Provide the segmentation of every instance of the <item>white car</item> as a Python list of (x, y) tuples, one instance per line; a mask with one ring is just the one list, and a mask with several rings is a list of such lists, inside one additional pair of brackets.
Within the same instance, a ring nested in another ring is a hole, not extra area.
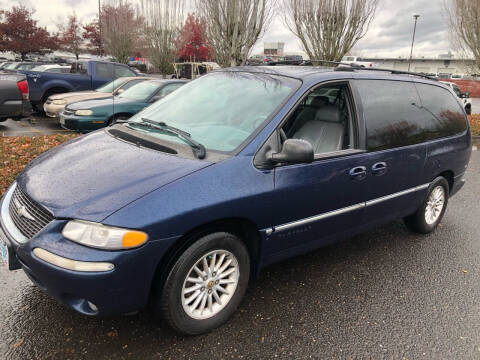
[(369, 68), (377, 67), (377, 64), (372, 62), (367, 61), (363, 61), (363, 59), (359, 57), (353, 56), (344, 56), (341, 61), (344, 65), (345, 64), (362, 67)]
[(468, 91), (464, 93), (463, 94), (459, 87), (455, 83), (442, 81), (440, 82), (444, 84), (451, 88), (455, 93), (463, 105), (467, 114), (470, 115), (471, 113), (472, 106), (472, 102), (470, 96), (470, 92)]

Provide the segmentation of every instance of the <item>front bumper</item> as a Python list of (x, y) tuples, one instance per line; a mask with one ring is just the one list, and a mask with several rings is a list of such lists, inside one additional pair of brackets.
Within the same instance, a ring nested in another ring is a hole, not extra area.
[(53, 117), (54, 118), (58, 117), (60, 113), (64, 110), (65, 106), (66, 105), (56, 105), (52, 103), (49, 104), (45, 103), (44, 106), (44, 110), (45, 114), (49, 117)]
[[(143, 246), (136, 249), (121, 251), (108, 251), (90, 248), (63, 238), (61, 231), (68, 220), (54, 220), (30, 240), (23, 243), (17, 242), (7, 230), (2, 214), (0, 218), (0, 226), (7, 238), (13, 259), (12, 264), (18, 264), (32, 281), (43, 290), (60, 302), (81, 313), (88, 315), (108, 315), (129, 313), (142, 309), (147, 305), (152, 287), (152, 283), (160, 261), (167, 250), (177, 238), (149, 241)], [(72, 271), (51, 264), (37, 257), (33, 252), (37, 247), (64, 258), (84, 262), (97, 262), (114, 264), (112, 271), (92, 272)]]
[(107, 126), (108, 122), (108, 118), (104, 116), (94, 116), (96, 115), (89, 116), (85, 116), (65, 115), (63, 112), (59, 114), (60, 125), (64, 128), (68, 130), (78, 131), (83, 132), (87, 132), (99, 129)]

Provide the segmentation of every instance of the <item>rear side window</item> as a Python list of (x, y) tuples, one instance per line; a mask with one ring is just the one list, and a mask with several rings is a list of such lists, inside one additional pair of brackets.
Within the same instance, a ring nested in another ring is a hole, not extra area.
[(136, 76), (135, 72), (134, 72), (125, 66), (115, 65), (115, 78), (124, 77), (129, 77)]
[(356, 82), (363, 105), (367, 134), (367, 149), (371, 151), (375, 151), (410, 145), (422, 142), (425, 138), (423, 128), (424, 117), (420, 109), (420, 101), (417, 92), (413, 83), (400, 81), (378, 80), (358, 80)]
[(438, 86), (417, 83), (416, 86), (422, 102), (422, 108), (425, 118), (425, 122), (426, 138), (433, 139), (455, 135), (465, 131), (467, 127), (465, 115), (460, 105), (451, 92)]
[(113, 66), (112, 64), (102, 63), (97, 63), (95, 64), (96, 68), (96, 76), (100, 78), (112, 78), (113, 76)]

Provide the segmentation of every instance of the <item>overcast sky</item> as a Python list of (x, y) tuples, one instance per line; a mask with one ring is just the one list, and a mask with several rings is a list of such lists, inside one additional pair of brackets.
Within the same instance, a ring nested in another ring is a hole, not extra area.
[[(374, 20), (366, 37), (359, 41), (353, 53), (364, 56), (395, 57), (409, 55), (413, 28), (413, 14), (417, 13), (421, 15), (418, 22), (414, 52), (414, 56), (436, 56), (451, 50), (448, 34), (448, 26), (444, 8), (444, 0), (379, 0), (379, 6)], [(78, 16), (85, 22), (90, 21), (94, 18), (98, 10), (98, 0), (0, 0), (0, 8), (6, 9), (17, 2), (36, 9), (35, 17), (42, 26), (46, 26), (51, 31), (55, 31), (58, 23), (65, 19), (67, 14), (75, 10)], [(268, 29), (263, 39), (259, 40), (254, 49), (254, 53), (261, 53), (263, 49), (263, 41), (278, 41), (285, 42), (285, 52), (302, 52), (301, 45), (283, 24), (277, 16)]]

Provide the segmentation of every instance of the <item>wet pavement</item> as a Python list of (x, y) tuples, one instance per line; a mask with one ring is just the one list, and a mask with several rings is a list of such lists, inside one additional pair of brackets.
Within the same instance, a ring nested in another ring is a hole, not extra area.
[(72, 131), (62, 129), (57, 118), (50, 118), (45, 116), (33, 115), (17, 121), (10, 119), (0, 123), (0, 136), (27, 136), (50, 135), (57, 133), (68, 133)]
[(0, 268), (0, 359), (228, 359), (233, 358), (256, 359), (362, 358), (427, 359), (480, 359), (480, 152), (474, 151), (467, 175), (467, 184), (461, 192), (450, 200), (446, 216), (435, 234), (421, 235), (410, 233), (400, 221), (313, 253), (274, 265), (264, 270), (259, 279), (252, 284), (240, 308), (226, 325), (208, 334), (195, 337), (179, 337), (164, 324), (156, 321), (148, 309), (136, 315), (102, 319), (85, 317), (57, 303), (31, 284), (22, 272), (8, 272), (4, 267)]

